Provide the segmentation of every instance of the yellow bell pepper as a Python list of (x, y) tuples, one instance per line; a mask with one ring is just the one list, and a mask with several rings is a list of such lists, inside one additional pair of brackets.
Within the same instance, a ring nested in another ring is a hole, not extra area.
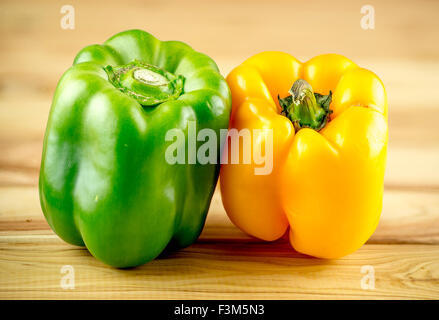
[(268, 141), (264, 132), (253, 132), (252, 129), (272, 129), (273, 170), (269, 175), (256, 175), (254, 169), (260, 165), (255, 163), (223, 164), (221, 168), (220, 184), (223, 203), (226, 211), (233, 223), (246, 233), (261, 239), (271, 241), (282, 237), (289, 227), (289, 237), (291, 244), (298, 252), (317, 257), (330, 259), (342, 257), (355, 251), (366, 242), (376, 229), (382, 209), (383, 185), (388, 139), (387, 110), (387, 99), (385, 89), (380, 79), (370, 71), (359, 67), (349, 59), (337, 54), (320, 55), (302, 63), (289, 54), (278, 52), (263, 52), (248, 59), (229, 74), (227, 80), (232, 93), (232, 113), (229, 128), (248, 129), (252, 132), (253, 146), (263, 148)]

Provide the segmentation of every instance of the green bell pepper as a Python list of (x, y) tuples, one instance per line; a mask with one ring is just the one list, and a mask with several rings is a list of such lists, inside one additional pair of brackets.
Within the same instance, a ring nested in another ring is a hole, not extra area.
[[(166, 150), (174, 142), (166, 140), (166, 133), (172, 129), (179, 129), (184, 133), (186, 156), (189, 148), (188, 123), (193, 120), (197, 129), (210, 128), (220, 135), (220, 130), (228, 127), (231, 104), (230, 91), (215, 62), (207, 56), (178, 41), (159, 41), (149, 33), (139, 30), (130, 30), (114, 35), (102, 45), (87, 46), (78, 53), (73, 64), (61, 78), (55, 92), (45, 134), (39, 182), (40, 201), (43, 213), (52, 229), (66, 242), (77, 245), (85, 245), (93, 256), (114, 267), (129, 267), (141, 265), (156, 257), (165, 250), (185, 247), (193, 243), (201, 232), (218, 177), (221, 142), (217, 143), (217, 163), (198, 163), (172, 164), (165, 161)], [(202, 142), (196, 141), (197, 148)]]

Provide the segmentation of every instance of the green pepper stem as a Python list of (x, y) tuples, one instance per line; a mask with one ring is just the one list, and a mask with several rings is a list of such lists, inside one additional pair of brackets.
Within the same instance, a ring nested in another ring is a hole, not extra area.
[(176, 99), (182, 94), (183, 90), (184, 77), (180, 75), (177, 76), (163, 69), (135, 60), (125, 65), (119, 66), (112, 66), (108, 65), (104, 69), (108, 76), (108, 80), (118, 89), (136, 100), (143, 106), (154, 106), (167, 101)]
[(279, 103), (282, 108), (282, 114), (289, 118), (293, 124), (296, 132), (305, 127), (313, 129), (317, 131), (321, 130), (329, 120), (329, 115), (333, 112), (329, 108), (332, 98), (332, 94), (330, 91), (329, 95), (323, 95), (313, 92), (311, 85), (302, 79), (300, 79), (295, 81), (292, 87), (289, 91), (290, 95), (282, 99), (278, 96)]

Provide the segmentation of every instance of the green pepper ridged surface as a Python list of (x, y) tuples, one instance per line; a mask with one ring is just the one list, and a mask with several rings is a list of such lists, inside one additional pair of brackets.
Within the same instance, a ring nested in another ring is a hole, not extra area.
[[(129, 30), (115, 35), (101, 45), (89, 45), (78, 53), (73, 64), (61, 78), (55, 92), (46, 129), (39, 180), (40, 201), (43, 212), (51, 228), (65, 241), (75, 245), (86, 246), (93, 256), (109, 265), (122, 268), (141, 265), (153, 259), (165, 250), (185, 247), (193, 243), (201, 233), (218, 177), (221, 143), (218, 137), (216, 162), (204, 164), (189, 161), (189, 122), (195, 123), (197, 132), (205, 128), (213, 129), (220, 138), (220, 129), (227, 129), (230, 115), (231, 101), (230, 91), (215, 62), (207, 56), (178, 41), (160, 41), (148, 33), (140, 30)], [(166, 134), (173, 129), (182, 130), (185, 140), (184, 149), (186, 162), (173, 164), (166, 161), (166, 150), (175, 140), (167, 141)], [(196, 146), (200, 146), (203, 142), (197, 141)]]

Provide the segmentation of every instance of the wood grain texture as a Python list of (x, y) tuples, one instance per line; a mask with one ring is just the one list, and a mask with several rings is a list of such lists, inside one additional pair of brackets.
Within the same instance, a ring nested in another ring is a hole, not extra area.
[[(360, 28), (360, 9), (364, 1), (333, 1), (293, 2), (285, 0), (259, 1), (212, 1), (190, 0), (181, 2), (128, 0), (101, 4), (83, 0), (75, 1), (76, 29), (68, 31), (59, 28), (61, 4), (51, 1), (26, 2), (13, 0), (0, 2), (0, 299), (87, 299), (91, 298), (150, 299), (297, 299), (439, 299), (439, 131), (436, 123), (439, 116), (439, 96), (435, 94), (439, 70), (439, 45), (431, 39), (439, 38), (438, 1), (385, 2), (371, 1), (376, 13), (375, 30), (365, 31)], [(85, 249), (66, 244), (51, 231), (40, 209), (37, 184), (44, 131), (53, 93), (59, 78), (71, 63), (76, 52), (86, 45), (101, 42), (113, 34), (128, 28), (144, 28), (163, 40), (180, 39), (214, 58), (224, 75), (252, 54), (265, 50), (278, 50), (291, 53), (303, 61), (323, 52), (337, 52), (372, 70), (382, 78), (388, 92), (390, 137), (382, 217), (374, 235), (359, 251), (342, 259), (331, 261), (310, 258), (292, 250), (286, 239), (268, 243), (249, 237), (234, 226), (226, 216), (219, 193), (215, 193), (203, 233), (195, 244), (183, 250), (165, 255), (139, 268), (120, 270), (106, 266), (92, 257)], [(361, 266), (374, 266), (376, 279), (375, 290), (361, 290)], [(73, 265), (75, 272), (75, 290), (63, 290), (60, 286), (62, 265)]]
[[(286, 241), (271, 243), (237, 240), (200, 240), (189, 248), (159, 258), (146, 265), (131, 270), (119, 270), (104, 265), (92, 257), (87, 250), (64, 244), (58, 237), (50, 236), (5, 236), (0, 238), (0, 251), (2, 260), (0, 298), (88, 298), (197, 299), (239, 299), (253, 299), (368, 298), (425, 299), (439, 296), (439, 259), (436, 246), (424, 245), (367, 245), (353, 255), (334, 261), (327, 261), (310, 258), (292, 251)], [(62, 265), (73, 265), (75, 270), (75, 290), (63, 290), (60, 286)], [(360, 270), (363, 265), (375, 266), (375, 290), (361, 290), (361, 280), (364, 275)]]

